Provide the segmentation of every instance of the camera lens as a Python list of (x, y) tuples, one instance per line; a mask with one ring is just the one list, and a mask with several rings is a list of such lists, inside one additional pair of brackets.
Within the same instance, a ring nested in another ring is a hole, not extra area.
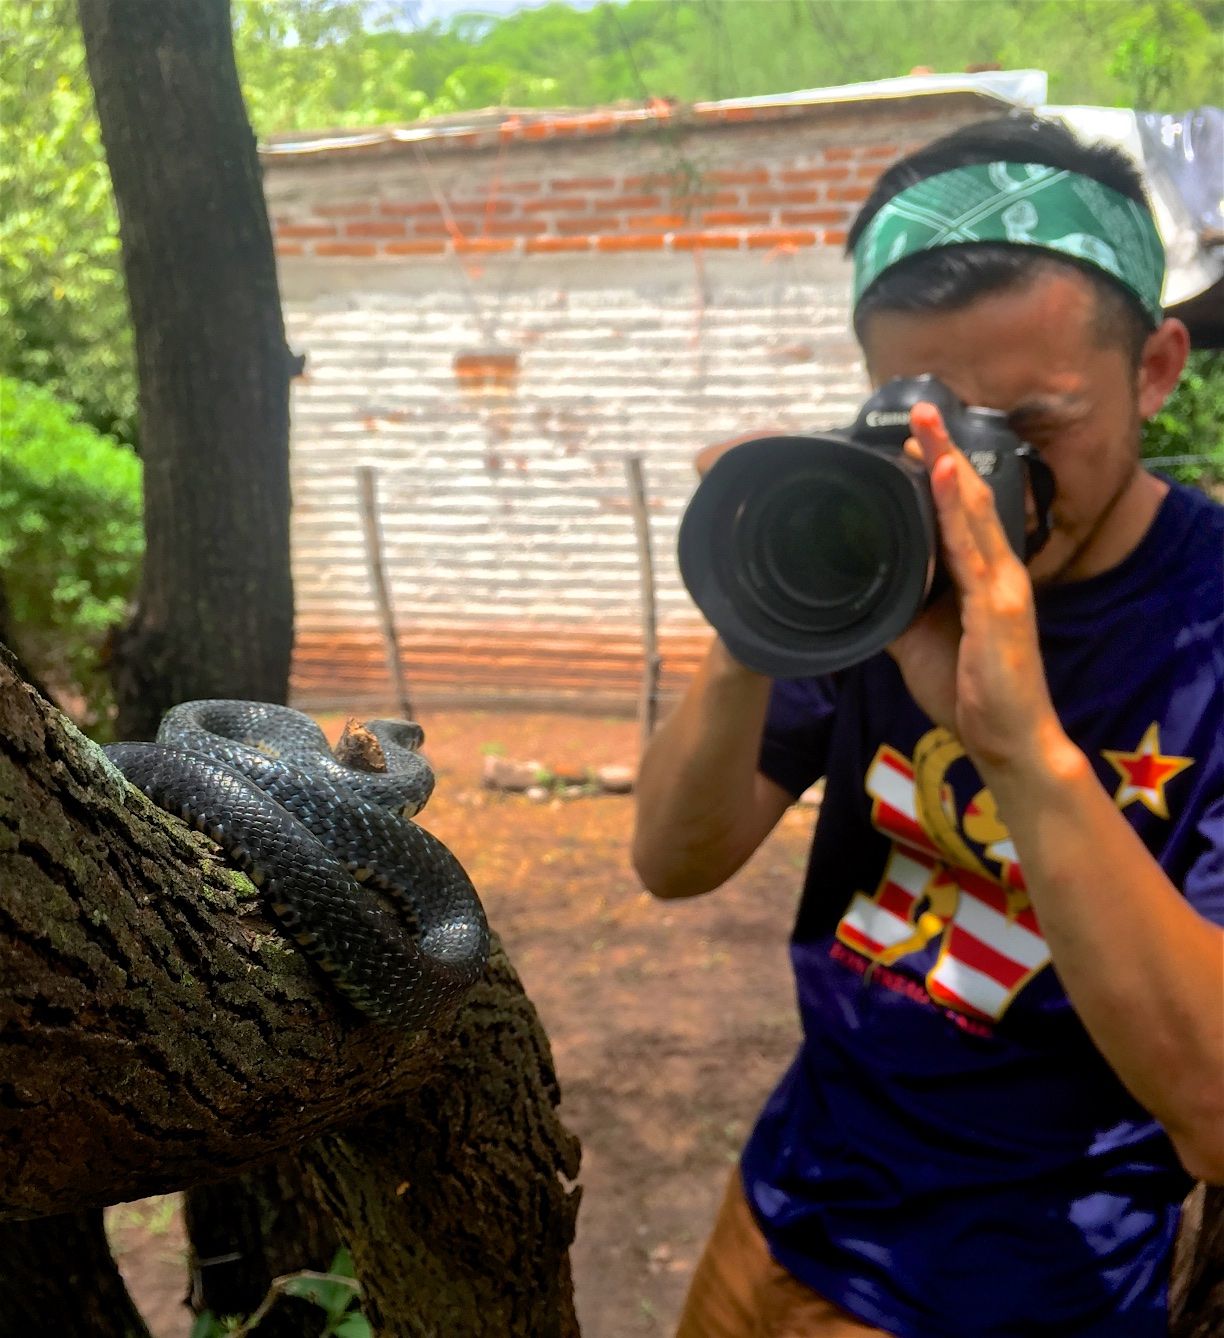
[(886, 584), (889, 568), (898, 558), (895, 539), (885, 525), (880, 508), (849, 486), (841, 475), (825, 471), (812, 471), (774, 484), (752, 506), (742, 508), (738, 519), (745, 531), (743, 548), (748, 559), (748, 580), (758, 599), (782, 622), (797, 629), (827, 631), (850, 625), (868, 613)]
[(777, 677), (833, 672), (874, 655), (909, 624), (925, 599), (934, 572), (935, 520), (924, 469), (899, 452), (865, 448), (832, 433), (819, 436), (762, 438), (733, 448), (718, 460), (695, 493), (681, 523), (678, 546), (681, 575), (698, 606), (742, 664)]

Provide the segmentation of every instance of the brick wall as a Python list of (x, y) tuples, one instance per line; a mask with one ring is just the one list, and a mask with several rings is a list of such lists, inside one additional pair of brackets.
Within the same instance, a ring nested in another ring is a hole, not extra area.
[(492, 127), (268, 157), (265, 184), (275, 229), (290, 344), (309, 359), (293, 395), (294, 564), (297, 604), (294, 696), (310, 705), (388, 702), (388, 681), (357, 516), (356, 466), (377, 468), (389, 573), (410, 686), (419, 701), (529, 702), (605, 711), (633, 708), (641, 669), (637, 554), (624, 471), (625, 454), (641, 454), (649, 488), (666, 693), (673, 694), (692, 670), (707, 635), (675, 572), (675, 530), (694, 483), (692, 455), (706, 443), (747, 431), (840, 425), (850, 417), (866, 385), (849, 324), (845, 229), (878, 173), (902, 151), (998, 108), (978, 97), (947, 95), (907, 103), (712, 115), (679, 124), (674, 108), (502, 121)]

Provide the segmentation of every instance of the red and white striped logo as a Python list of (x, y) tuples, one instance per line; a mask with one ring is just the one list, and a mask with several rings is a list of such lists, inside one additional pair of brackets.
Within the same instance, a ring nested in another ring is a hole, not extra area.
[[(1001, 868), (996, 876), (970, 850), (961, 835), (931, 830), (930, 814), (920, 812), (913, 764), (887, 745), (879, 750), (867, 775), (866, 788), (873, 801), (872, 823), (894, 843), (880, 883), (873, 894), (856, 893), (836, 932), (840, 942), (873, 961), (887, 966), (941, 938), (936, 962), (926, 975), (925, 986), (933, 1001), (975, 1017), (996, 1020), (1003, 1016), (1015, 995), (1051, 958), (1024, 890), (1022, 874), (1005, 830), (995, 820), (986, 855)], [(994, 813), (984, 791), (970, 804)], [(958, 848), (976, 869), (953, 861)], [(945, 806), (941, 806), (939, 826), (952, 823)]]

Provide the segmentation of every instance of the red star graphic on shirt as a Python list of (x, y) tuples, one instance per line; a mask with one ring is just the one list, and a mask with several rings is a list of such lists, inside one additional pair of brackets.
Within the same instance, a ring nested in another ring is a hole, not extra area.
[(1153, 813), (1164, 819), (1170, 817), (1164, 788), (1171, 779), (1192, 765), (1194, 760), (1189, 758), (1161, 755), (1158, 724), (1153, 722), (1146, 730), (1137, 750), (1130, 752), (1103, 749), (1102, 753), (1123, 779), (1115, 795), (1115, 802), (1120, 810), (1135, 801), (1141, 802)]

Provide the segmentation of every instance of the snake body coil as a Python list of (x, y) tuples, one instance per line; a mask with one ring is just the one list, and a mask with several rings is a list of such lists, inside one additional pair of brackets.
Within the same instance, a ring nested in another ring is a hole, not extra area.
[(350, 769), (332, 756), (324, 735), (309, 717), (289, 708), (265, 703), (216, 700), (183, 703), (165, 714), (156, 744), (120, 743), (104, 749), (111, 761), (159, 806), (187, 820), (221, 845), (264, 891), (272, 911), (303, 950), (330, 975), (337, 988), (370, 1019), (417, 1031), (454, 1004), (484, 971), (490, 940), (482, 907), (464, 869), (442, 843), (408, 819), (421, 810), (433, 788), (432, 770), (417, 750), (423, 737), (417, 725), (377, 720), (366, 726), (378, 740), (388, 764), (387, 773)]

